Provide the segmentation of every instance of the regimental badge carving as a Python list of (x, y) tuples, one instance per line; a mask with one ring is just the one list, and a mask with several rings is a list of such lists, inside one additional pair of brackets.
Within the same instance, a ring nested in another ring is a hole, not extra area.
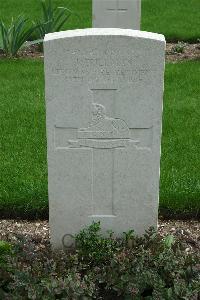
[(129, 128), (125, 121), (119, 118), (114, 118), (106, 116), (106, 109), (103, 105), (96, 103), (92, 103), (92, 120), (87, 128), (79, 128), (77, 131), (77, 140), (68, 140), (69, 147), (74, 148), (80, 147), (99, 148), (112, 148), (125, 147), (129, 144), (130, 140), (130, 135)]

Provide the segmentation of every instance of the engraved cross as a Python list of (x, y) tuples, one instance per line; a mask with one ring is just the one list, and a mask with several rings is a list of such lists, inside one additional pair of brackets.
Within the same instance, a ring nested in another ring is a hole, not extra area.
[(91, 183), (92, 191), (92, 204), (93, 208), (92, 212), (92, 216), (95, 217), (115, 216), (114, 209), (114, 179), (115, 157), (115, 149), (125, 147), (130, 143), (129, 134), (129, 129), (125, 121), (119, 118), (119, 116), (115, 116), (116, 93), (117, 89), (96, 88), (97, 89), (91, 89), (92, 94), (91, 113), (91, 121), (86, 128), (78, 128), (77, 133), (77, 140), (73, 140), (69, 141), (71, 147), (86, 147), (91, 149), (92, 161), (91, 177), (92, 181)]
[(97, 106), (103, 115), (102, 120), (99, 115), (99, 121), (88, 129), (88, 131), (91, 141), (95, 142), (92, 153), (92, 187), (93, 209), (93, 214), (96, 216), (115, 216), (114, 207), (114, 183), (115, 153), (115, 149), (121, 147), (126, 147), (129, 140), (129, 129), (126, 123), (122, 120), (118, 118), (116, 119), (115, 113), (116, 93), (117, 89), (91, 89), (93, 96), (93, 105)]
[(118, 13), (125, 12), (127, 11), (127, 8), (121, 8), (119, 4), (119, 0), (117, 0), (115, 3), (116, 7), (111, 8), (107, 8), (107, 11), (115, 12), (118, 16)]

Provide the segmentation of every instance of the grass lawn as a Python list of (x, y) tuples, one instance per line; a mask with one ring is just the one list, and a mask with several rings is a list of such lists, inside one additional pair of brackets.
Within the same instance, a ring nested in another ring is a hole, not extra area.
[(163, 130), (162, 149), (161, 166), (160, 207), (164, 210), (169, 210), (183, 212), (188, 211), (200, 216), (200, 121), (200, 107), (199, 103), (200, 87), (199, 83), (200, 73), (200, 61), (187, 62), (176, 64), (166, 64), (165, 83), (164, 112), (163, 115)]
[(200, 36), (200, 0), (142, 0), (142, 25), (141, 30), (160, 33), (164, 34), (168, 41), (176, 41), (180, 40), (191, 41), (196, 41)]
[(29, 214), (35, 215), (37, 210), (42, 216), (42, 211), (47, 208), (47, 174), (46, 151), (45, 122), (44, 92), (43, 63), (38, 61), (18, 60), (0, 60), (0, 92), (1, 96), (0, 109), (0, 119), (1, 117), (0, 127), (1, 134), (0, 143), (0, 213), (2, 208), (6, 211), (16, 212), (17, 215), (20, 211), (25, 216)]
[[(46, 147), (44, 91), (43, 64), (41, 60), (0, 60), (0, 92), (1, 96), (0, 109), (0, 128), (1, 132), (0, 145), (0, 215), (16, 215), (24, 217), (36, 216), (43, 217), (48, 211)], [(176, 64), (166, 64), (163, 128), (162, 152), (161, 167), (160, 208), (167, 213), (179, 213), (200, 214), (200, 151), (200, 132), (199, 128), (200, 108), (199, 101), (200, 87), (198, 81), (200, 70), (200, 62), (187, 62)]]
[[(142, 0), (142, 30), (162, 33), (166, 36), (167, 40), (181, 40), (196, 41), (200, 36), (200, 19), (199, 15), (200, 7), (200, 0)], [(40, 0), (0, 0), (0, 16), (6, 23), (10, 22), (11, 18), (23, 13), (31, 19), (36, 19), (40, 17), (41, 13), (40, 4)], [(78, 17), (75, 15), (70, 18), (64, 29), (85, 28), (91, 27), (92, 11), (91, 4), (92, 6), (92, 0), (52, 0), (58, 6), (65, 6), (70, 8), (80, 16)]]

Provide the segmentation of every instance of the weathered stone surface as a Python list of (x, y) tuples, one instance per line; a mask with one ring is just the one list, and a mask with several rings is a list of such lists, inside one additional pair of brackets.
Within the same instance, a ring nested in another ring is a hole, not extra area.
[(94, 220), (100, 220), (103, 230), (113, 229), (118, 235), (132, 227), (136, 233), (141, 234), (150, 226), (157, 226), (159, 182), (160, 148), (163, 87), (164, 59), (165, 41), (163, 35), (124, 29), (84, 29), (50, 34), (46, 35), (44, 44), (45, 64), (48, 155), (48, 173), (51, 240), (54, 247), (61, 247), (63, 234), (74, 234)]
[(93, 27), (98, 28), (119, 28), (139, 30), (140, 29), (141, 9), (141, 0), (93, 0), (92, 5), (93, 23)]

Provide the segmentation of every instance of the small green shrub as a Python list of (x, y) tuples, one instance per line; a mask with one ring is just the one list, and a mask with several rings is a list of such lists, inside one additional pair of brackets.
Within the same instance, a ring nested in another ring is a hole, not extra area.
[(38, 20), (34, 23), (37, 27), (37, 31), (36, 29), (38, 39), (43, 39), (46, 33), (47, 34), (48, 33), (60, 31), (60, 30), (65, 23), (66, 23), (70, 16), (71, 16), (72, 12), (71, 10), (65, 7), (53, 7), (52, 1), (50, 0), (41, 0), (41, 4), (43, 16), (42, 20)]
[(11, 254), (12, 247), (11, 244), (5, 241), (0, 240), (0, 268), (3, 267), (4, 267), (6, 260), (6, 256), (10, 254)]
[(104, 237), (101, 233), (100, 222), (95, 222), (97, 223), (94, 223), (90, 226), (80, 231), (80, 233), (75, 236), (75, 239), (76, 249), (80, 259), (85, 261), (86, 262), (94, 263), (95, 264), (102, 263), (106, 263), (114, 254), (117, 250), (117, 249), (120, 245), (120, 242), (113, 238), (113, 232), (108, 232), (108, 237)]
[(200, 258), (199, 253), (195, 254), (190, 254), (185, 251), (185, 245), (170, 235), (166, 237), (161, 237), (152, 227), (147, 231), (143, 237), (134, 236), (132, 231), (125, 233), (122, 239), (118, 239), (114, 238), (114, 234), (110, 232), (107, 237), (101, 234), (100, 223), (93, 223), (92, 225), (84, 229), (75, 236), (75, 249), (65, 252), (62, 251), (52, 252), (48, 249), (36, 252), (33, 244), (29, 244), (20, 238), (20, 242), (17, 242), (16, 255), (10, 257), (10, 263), (12, 267), (7, 282), (2, 289), (2, 292), (8, 296), (8, 299), (32, 299), (36, 300), (45, 299), (61, 299), (78, 300), (101, 299), (140, 300), (144, 299), (149, 300), (198, 300), (200, 296)]
[(174, 47), (173, 45), (171, 52), (172, 50), (172, 53), (184, 53), (185, 48), (187, 44), (183, 42), (178, 42), (178, 45), (177, 43)]
[(6, 254), (9, 254), (12, 248), (11, 244), (5, 241), (1, 240), (0, 241), (0, 257), (1, 257)]
[(29, 24), (28, 26), (28, 19), (24, 18), (23, 16), (19, 16), (16, 20), (12, 19), (10, 26), (6, 26), (1, 19), (0, 24), (1, 42), (0, 47), (7, 56), (11, 56), (13, 57), (17, 56), (18, 51), (22, 48), (26, 41), (28, 40), (35, 29), (35, 27)]
[(8, 268), (7, 258), (12, 252), (12, 248), (11, 244), (5, 241), (0, 240), (0, 299), (4, 299), (5, 293), (7, 291), (7, 287), (11, 280), (11, 273), (9, 267)]

